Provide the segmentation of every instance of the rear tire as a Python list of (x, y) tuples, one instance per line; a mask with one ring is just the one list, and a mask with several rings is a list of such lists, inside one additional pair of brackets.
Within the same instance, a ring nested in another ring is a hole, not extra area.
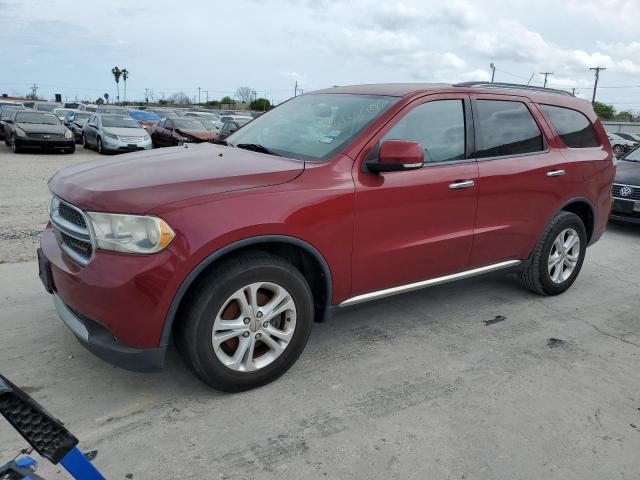
[[(199, 281), (186, 301), (187, 306), (181, 315), (175, 330), (176, 345), (187, 363), (201, 380), (213, 388), (229, 392), (245, 391), (271, 382), (286, 372), (296, 362), (307, 342), (313, 322), (313, 296), (305, 279), (295, 267), (278, 256), (259, 251), (251, 251), (223, 262)], [(269, 313), (270, 309), (278, 310), (288, 307), (272, 318)]]
[(573, 284), (581, 269), (586, 252), (587, 242), (586, 230), (581, 218), (572, 213), (562, 211), (554, 216), (545, 229), (533, 252), (528, 266), (521, 276), (524, 286), (528, 289), (540, 295), (556, 295), (564, 292)]

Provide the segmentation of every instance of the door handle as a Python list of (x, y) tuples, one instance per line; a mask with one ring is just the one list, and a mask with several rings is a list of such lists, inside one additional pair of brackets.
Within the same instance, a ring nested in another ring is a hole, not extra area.
[(466, 180), (468, 181), (462, 181), (453, 183), (449, 185), (449, 189), (461, 189), (473, 187), (475, 186), (475, 181), (471, 180)]
[(549, 177), (553, 177), (564, 176), (566, 172), (564, 169), (548, 171), (546, 175)]

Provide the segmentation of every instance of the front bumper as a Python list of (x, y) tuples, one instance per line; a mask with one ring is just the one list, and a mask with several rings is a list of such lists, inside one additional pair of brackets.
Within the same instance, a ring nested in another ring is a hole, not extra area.
[(152, 370), (162, 366), (167, 344), (161, 340), (166, 317), (174, 296), (181, 282), (183, 263), (168, 249), (153, 255), (133, 255), (97, 250), (91, 261), (85, 267), (76, 263), (62, 250), (49, 223), (41, 236), (41, 253), (49, 265), (52, 290), (57, 311), (65, 323), (85, 347), (104, 360), (130, 370)]
[(103, 144), (103, 150), (111, 152), (127, 152), (132, 151), (145, 150), (153, 148), (152, 141), (150, 137), (147, 140), (132, 142), (123, 141), (120, 137), (117, 139), (115, 139), (105, 136), (101, 137)]
[(15, 143), (18, 148), (30, 148), (53, 149), (69, 149), (75, 147), (75, 141), (73, 138), (69, 139), (63, 139), (59, 138), (53, 139), (44, 139), (24, 137), (15, 137)]
[(120, 343), (109, 330), (97, 323), (72, 311), (56, 293), (53, 293), (53, 302), (58, 314), (67, 327), (71, 330), (82, 345), (98, 357), (109, 363), (128, 370), (137, 371), (157, 371), (163, 367), (166, 353), (166, 346), (155, 348), (140, 349), (128, 347)]
[(609, 218), (616, 221), (635, 223), (640, 223), (640, 201), (636, 201), (622, 198), (614, 198), (614, 202), (612, 208)]

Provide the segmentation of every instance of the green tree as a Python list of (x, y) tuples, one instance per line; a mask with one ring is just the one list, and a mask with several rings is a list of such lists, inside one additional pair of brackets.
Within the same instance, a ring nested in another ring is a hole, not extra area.
[(601, 119), (606, 120), (610, 120), (614, 118), (615, 114), (615, 109), (612, 105), (608, 105), (597, 101), (594, 104), (594, 109), (596, 113)]
[(633, 120), (633, 115), (631, 112), (627, 111), (622, 111), (615, 114), (615, 120), (625, 121), (629, 121), (629, 122)]
[(119, 68), (120, 67), (116, 66), (112, 68), (111, 73), (113, 74), (117, 87), (117, 100), (119, 103), (119, 83), (122, 72)]
[(100, 96), (96, 101), (95, 103), (98, 105), (100, 105), (104, 104), (104, 101)]
[(227, 96), (226, 96), (222, 98), (220, 102), (222, 104), (231, 104), (235, 103), (233, 99), (231, 97)]
[(266, 111), (270, 109), (271, 105), (269, 100), (265, 98), (259, 98), (250, 102), (249, 107), (250, 110), (259, 111)]

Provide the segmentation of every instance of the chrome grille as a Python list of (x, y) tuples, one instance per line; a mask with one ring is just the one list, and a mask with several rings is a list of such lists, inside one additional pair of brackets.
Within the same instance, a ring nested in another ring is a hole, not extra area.
[(92, 258), (94, 251), (94, 244), (88, 224), (87, 216), (81, 210), (70, 204), (56, 197), (53, 197), (50, 204), (49, 215), (57, 240), (63, 251), (73, 260), (82, 265), (86, 265)]
[[(622, 199), (633, 200), (640, 200), (640, 186), (636, 186), (620, 184), (614, 184), (612, 189), (612, 193), (614, 197)], [(628, 190), (629, 194), (623, 195), (622, 192), (626, 193)]]

